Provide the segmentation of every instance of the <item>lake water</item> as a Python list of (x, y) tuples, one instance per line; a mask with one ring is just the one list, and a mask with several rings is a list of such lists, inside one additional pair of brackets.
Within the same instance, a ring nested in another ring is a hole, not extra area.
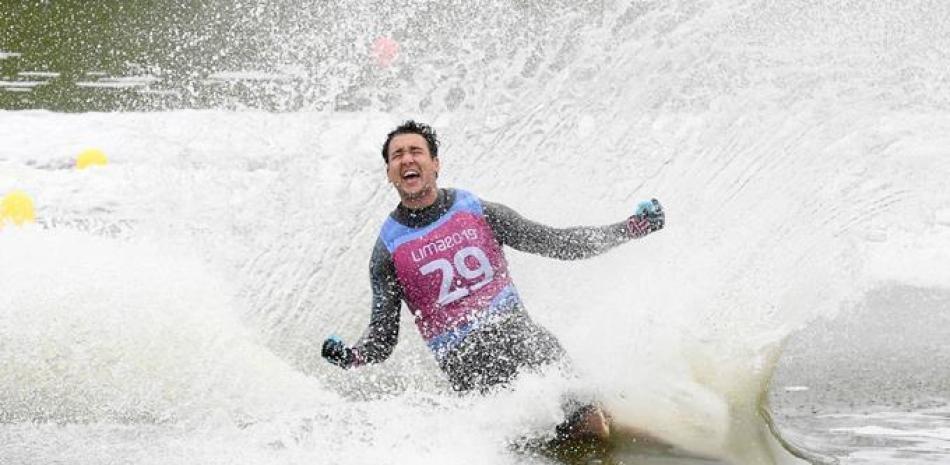
[[(0, 462), (35, 464), (545, 463), (545, 458), (511, 451), (512, 440), (549, 432), (559, 420), (561, 394), (579, 389), (597, 394), (618, 418), (675, 446), (676, 454), (622, 446), (585, 463), (801, 463), (777, 445), (759, 409), (769, 404), (778, 437), (815, 460), (845, 464), (944, 463), (950, 458), (950, 265), (950, 55), (950, 4), (929, 1), (842, 3), (736, 1), (722, 2), (482, 2), (389, 2), (251, 7), (211, 1), (169, 10), (134, 1), (119, 9), (43, 1), (7, 9), (0, 59), (0, 195), (19, 189), (36, 203), (35, 225), (0, 229)], [(404, 311), (399, 346), (387, 363), (352, 371), (338, 370), (319, 359), (320, 342), (331, 333), (354, 342), (368, 323), (370, 299), (365, 267), (381, 223), (399, 199), (387, 183), (378, 152), (387, 132), (408, 117), (432, 123), (442, 138), (440, 185), (464, 188), (550, 225), (607, 224), (627, 217), (639, 199), (658, 197), (667, 209), (667, 229), (591, 260), (562, 263), (509, 250), (513, 276), (530, 314), (559, 337), (579, 369), (577, 379), (554, 371), (524, 376), (509, 390), (485, 398), (452, 395)], [(109, 165), (76, 171), (74, 157), (89, 146), (104, 150)]]

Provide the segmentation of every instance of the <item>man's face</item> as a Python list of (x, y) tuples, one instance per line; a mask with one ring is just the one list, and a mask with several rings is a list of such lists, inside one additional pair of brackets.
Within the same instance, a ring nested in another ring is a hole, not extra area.
[(433, 196), (432, 202), (436, 193), (436, 181), (439, 168), (439, 160), (432, 157), (425, 139), (420, 134), (398, 134), (392, 138), (388, 147), (387, 174), (389, 180), (396, 188), (404, 204), (409, 207), (416, 207), (427, 206), (426, 200)]

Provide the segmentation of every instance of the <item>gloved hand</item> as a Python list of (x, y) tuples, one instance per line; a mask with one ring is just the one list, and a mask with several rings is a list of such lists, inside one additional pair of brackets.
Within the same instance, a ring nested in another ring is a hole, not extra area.
[(321, 356), (333, 364), (347, 369), (352, 363), (353, 357), (352, 350), (346, 347), (342, 340), (335, 336), (332, 336), (324, 341)]
[(628, 228), (632, 238), (639, 238), (663, 228), (665, 221), (665, 214), (658, 200), (654, 198), (649, 201), (643, 201), (638, 204), (635, 214), (628, 219)]

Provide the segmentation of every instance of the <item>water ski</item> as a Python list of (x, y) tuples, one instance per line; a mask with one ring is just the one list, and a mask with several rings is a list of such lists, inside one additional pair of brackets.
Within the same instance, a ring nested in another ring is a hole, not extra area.
[(674, 457), (688, 460), (672, 462), (693, 465), (713, 464), (718, 463), (701, 460), (676, 451), (673, 447), (651, 436), (643, 430), (612, 419), (600, 406), (589, 405), (574, 412), (562, 423), (555, 428), (553, 435), (548, 433), (537, 436), (526, 436), (512, 443), (512, 449), (521, 455), (538, 456), (562, 463), (576, 465), (596, 463), (606, 465), (627, 463), (626, 458), (632, 454), (641, 457), (656, 457), (665, 460)]

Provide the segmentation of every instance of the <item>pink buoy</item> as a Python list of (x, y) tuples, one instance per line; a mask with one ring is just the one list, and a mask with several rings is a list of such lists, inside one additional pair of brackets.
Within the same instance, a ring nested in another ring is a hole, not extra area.
[(377, 37), (372, 44), (371, 53), (377, 65), (382, 68), (388, 67), (396, 58), (398, 56), (399, 48), (398, 42), (386, 36)]

